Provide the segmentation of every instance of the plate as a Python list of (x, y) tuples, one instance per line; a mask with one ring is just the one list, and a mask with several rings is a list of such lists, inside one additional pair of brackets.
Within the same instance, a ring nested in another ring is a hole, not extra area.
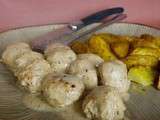
[[(79, 101), (73, 105), (69, 106), (65, 109), (61, 110), (55, 110), (43, 102), (43, 99), (32, 95), (25, 94), (15, 86), (14, 81), (16, 79), (10, 71), (2, 64), (0, 64), (0, 120), (87, 120), (84, 115), (80, 108), (81, 108), (81, 101)], [(160, 120), (160, 91), (159, 91), (152, 87), (146, 88), (143, 90), (133, 85), (130, 91), (130, 98), (128, 102), (126, 102), (127, 109), (126, 114), (126, 119), (133, 120)], [(4, 49), (7, 45), (12, 43), (16, 41), (24, 41), (29, 42), (33, 39), (50, 31), (58, 29), (65, 25), (46, 25), (48, 26), (30, 27), (12, 30), (5, 32), (0, 34), (0, 55)], [(127, 35), (134, 35), (138, 36), (141, 34), (146, 33), (157, 36), (160, 36), (160, 30), (150, 27), (142, 25), (125, 23), (115, 23), (96, 32), (108, 32), (116, 34)], [(82, 32), (94, 26), (89, 26), (87, 28), (80, 30)], [(41, 107), (40, 105), (41, 102)]]

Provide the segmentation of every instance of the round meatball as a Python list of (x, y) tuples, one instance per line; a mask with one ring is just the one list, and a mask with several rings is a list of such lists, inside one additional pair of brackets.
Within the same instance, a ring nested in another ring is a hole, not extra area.
[(127, 69), (126, 65), (122, 62), (118, 60), (114, 60), (116, 61), (111, 61), (103, 63), (99, 68), (100, 75), (101, 77), (101, 81), (102, 85), (105, 85), (117, 88), (120, 92), (127, 92), (130, 86), (130, 82), (127, 78)]
[(70, 50), (70, 47), (60, 43), (55, 43), (48, 45), (45, 51), (44, 52), (46, 56), (50, 56), (48, 55), (52, 54), (52, 52), (63, 49), (64, 50), (65, 49), (66, 50)]
[(54, 74), (58, 74), (65, 73), (67, 71), (68, 67), (70, 64), (72, 62), (77, 59), (75, 58), (77, 57), (75, 53), (70, 49), (66, 50), (67, 49), (59, 49), (57, 50), (51, 52), (53, 53), (48, 54), (50, 55), (46, 57), (48, 58), (46, 58), (49, 63), (50, 63), (52, 70), (52, 71)]
[(15, 43), (8, 46), (7, 47), (3, 53), (2, 55), (2, 59), (3, 61), (11, 70), (14, 69), (15, 65), (14, 63), (15, 63), (16, 58), (25, 53), (26, 52), (31, 51), (31, 49), (29, 45), (27, 43), (19, 42), (20, 43)]
[(26, 68), (21, 71), (18, 72), (20, 73), (17, 73), (18, 81), (17, 79), (18, 86), (19, 84), (21, 88), (22, 87), (32, 93), (35, 93), (40, 91), (41, 86), (41, 82), (43, 79), (51, 70), (50, 66), (48, 62), (42, 59), (43, 60), (36, 60), (31, 64), (26, 67)]
[(23, 69), (34, 61), (39, 59), (43, 59), (43, 55), (37, 52), (30, 51), (28, 52), (27, 52), (18, 57), (15, 61), (15, 63), (16, 69), (21, 70)]
[(98, 82), (98, 80), (96, 70), (92, 63), (90, 61), (82, 59), (78, 59), (73, 62), (71, 64), (69, 68), (69, 71), (67, 71), (71, 74), (73, 74), (79, 76), (82, 80), (84, 84), (86, 89), (89, 90), (97, 86)]
[(82, 94), (84, 90), (84, 86), (81, 80), (77, 77), (73, 75), (66, 75), (56, 76), (53, 74), (49, 74), (45, 79), (42, 84), (42, 92), (44, 96), (48, 103), (54, 107), (64, 107), (73, 103), (79, 99)]
[(84, 59), (89, 61), (96, 67), (98, 67), (102, 62), (103, 64), (104, 60), (102, 58), (95, 54), (89, 53), (85, 53), (87, 54), (80, 54), (76, 57), (79, 59)]
[(99, 86), (95, 88), (85, 97), (85, 98), (83, 102), (82, 108), (87, 118), (91, 119), (102, 120), (118, 120), (123, 119), (124, 116), (125, 106), (119, 94), (115, 88), (104, 86)]

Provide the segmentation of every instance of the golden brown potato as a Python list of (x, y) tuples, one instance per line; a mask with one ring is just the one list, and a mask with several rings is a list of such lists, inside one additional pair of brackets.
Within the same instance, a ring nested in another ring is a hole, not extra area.
[(106, 61), (111, 60), (115, 60), (116, 58), (116, 56), (111, 52), (109, 44), (106, 43), (101, 37), (97, 36), (92, 36), (90, 40), (88, 41), (88, 45), (91, 52), (98, 55), (104, 59)]
[(115, 42), (117, 43), (112, 43), (111, 46), (112, 51), (113, 51), (118, 58), (122, 58), (126, 57), (129, 51), (129, 42)]
[(139, 47), (137, 48), (136, 48), (132, 51), (130, 55), (148, 55), (153, 56), (157, 58), (160, 58), (160, 49), (156, 48), (144, 47)]
[(154, 42), (156, 45), (160, 47), (160, 37), (155, 37), (151, 35), (147, 34), (142, 34), (140, 37), (140, 38)]
[(127, 65), (128, 69), (129, 68), (133, 66), (137, 66), (140, 65), (144, 66), (157, 67), (158, 63), (158, 59), (156, 57), (147, 55), (131, 55), (133, 56), (129, 56), (122, 61)]
[(140, 38), (145, 39), (154, 39), (155, 37), (149, 34), (142, 34), (140, 37)]
[(99, 34), (95, 34), (95, 35), (100, 37), (105, 40), (105, 42), (109, 43), (120, 42), (128, 42), (133, 41), (133, 39), (137, 38), (135, 36), (121, 35), (116, 35), (109, 33), (97, 33)]
[(109, 33), (99, 33), (94, 35), (97, 36), (103, 39), (105, 42), (110, 43), (116, 42), (119, 41), (119, 36)]
[(137, 66), (130, 68), (130, 69), (128, 73), (128, 79), (134, 82), (141, 84), (141, 85), (146, 86), (152, 85), (156, 77), (157, 73), (155, 70), (149, 67), (141, 66)]
[(144, 39), (138, 38), (136, 39), (132, 42), (133, 48), (142, 47), (148, 47), (155, 48), (159, 48), (158, 43), (157, 45), (157, 40), (151, 39)]
[(75, 41), (71, 43), (70, 46), (73, 51), (78, 54), (90, 52), (89, 51), (88, 45), (82, 42), (78, 41)]

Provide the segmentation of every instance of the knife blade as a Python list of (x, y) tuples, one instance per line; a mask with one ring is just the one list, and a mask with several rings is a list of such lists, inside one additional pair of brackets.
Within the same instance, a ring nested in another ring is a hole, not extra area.
[(73, 34), (77, 31), (86, 26), (96, 22), (99, 22), (108, 17), (112, 15), (117, 14), (123, 13), (124, 9), (121, 7), (114, 7), (116, 8), (107, 9), (100, 11), (86, 17), (81, 19), (80, 21), (76, 21), (60, 29), (53, 31), (50, 32), (45, 35), (39, 37), (33, 40), (32, 39), (31, 45), (33, 50), (40, 52), (43, 52), (47, 46), (48, 45), (53, 42), (57, 42), (61, 40), (63, 38), (69, 37), (68, 36)]

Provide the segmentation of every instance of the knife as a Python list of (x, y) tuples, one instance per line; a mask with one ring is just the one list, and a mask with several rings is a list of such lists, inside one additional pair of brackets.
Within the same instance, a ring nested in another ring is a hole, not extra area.
[(93, 23), (99, 22), (110, 16), (122, 13), (124, 12), (124, 9), (121, 7), (116, 7), (114, 8), (106, 9), (95, 13), (90, 15), (86, 17), (81, 19), (80, 21), (76, 21), (71, 23), (64, 27), (60, 29), (53, 31), (50, 32), (45, 35), (39, 37), (33, 40), (32, 39), (31, 45), (33, 50), (40, 52), (43, 52), (48, 45), (54, 42), (60, 42), (63, 38), (66, 39), (67, 37), (70, 38), (67, 36), (72, 36), (74, 33), (78, 31), (84, 27)]

